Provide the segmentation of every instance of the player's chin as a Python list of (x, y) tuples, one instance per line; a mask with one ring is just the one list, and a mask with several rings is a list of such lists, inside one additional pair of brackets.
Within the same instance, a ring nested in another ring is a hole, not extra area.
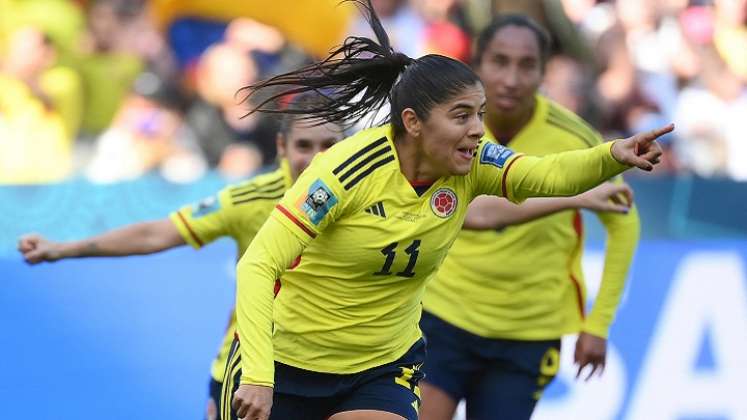
[(449, 169), (451, 174), (455, 176), (461, 176), (469, 174), (472, 164), (471, 166), (471, 162), (452, 162)]

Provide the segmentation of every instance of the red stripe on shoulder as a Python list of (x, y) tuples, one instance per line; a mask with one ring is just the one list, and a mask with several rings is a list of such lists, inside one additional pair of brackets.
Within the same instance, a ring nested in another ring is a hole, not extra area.
[(515, 157), (508, 165), (504, 171), (503, 171), (501, 184), (502, 194), (504, 198), (508, 198), (506, 181), (507, 175), (510, 169), (515, 162), (524, 156), (525, 155), (520, 155), (516, 157)]
[(184, 225), (187, 229), (193, 239), (200, 247), (204, 246), (204, 244), (196, 234), (180, 211), (177, 214), (179, 218)]
[(316, 238), (316, 234), (307, 227), (299, 220), (287, 209), (281, 205), (279, 203), (276, 208), (312, 238)]

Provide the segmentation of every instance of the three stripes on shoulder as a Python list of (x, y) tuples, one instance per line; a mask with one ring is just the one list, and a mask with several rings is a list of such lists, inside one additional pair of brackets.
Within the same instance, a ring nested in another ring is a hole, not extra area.
[(284, 178), (280, 176), (262, 184), (252, 183), (235, 187), (230, 190), (230, 194), (233, 206), (258, 200), (278, 200), (283, 197), (286, 189)]
[(349, 190), (378, 168), (396, 160), (394, 154), (386, 137), (382, 137), (371, 143), (359, 150), (338, 166), (332, 171), (345, 190)]

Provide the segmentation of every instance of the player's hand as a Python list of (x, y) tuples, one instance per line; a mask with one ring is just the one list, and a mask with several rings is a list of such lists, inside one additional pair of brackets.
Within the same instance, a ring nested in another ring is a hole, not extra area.
[(208, 401), (206, 411), (206, 420), (217, 420), (217, 408), (216, 403), (213, 398), (209, 398)]
[(232, 407), (235, 411), (239, 419), (248, 420), (265, 420), (269, 419), (270, 412), (273, 400), (273, 388), (265, 386), (242, 384), (234, 394), (232, 402)]
[(588, 381), (598, 370), (601, 377), (605, 367), (606, 357), (606, 348), (607, 340), (587, 333), (581, 332), (578, 337), (576, 344), (574, 358), (574, 362), (578, 365), (578, 369), (576, 379), (580, 377), (583, 369), (587, 366), (592, 366), (591, 371), (584, 380)]
[(606, 182), (586, 192), (576, 196), (578, 207), (597, 212), (627, 213), (632, 205), (633, 199), (633, 190), (626, 184), (617, 184), (610, 182)]
[(674, 124), (669, 124), (667, 126), (644, 133), (638, 134), (628, 138), (617, 140), (612, 145), (611, 152), (614, 158), (619, 162), (626, 165), (637, 167), (643, 170), (648, 171), (653, 170), (654, 166), (659, 163), (660, 156), (662, 155), (662, 148), (656, 141), (656, 139), (674, 130)]
[(56, 261), (63, 257), (57, 243), (52, 242), (40, 235), (36, 234), (30, 234), (20, 237), (18, 244), (18, 249), (28, 264), (36, 264), (45, 261)]

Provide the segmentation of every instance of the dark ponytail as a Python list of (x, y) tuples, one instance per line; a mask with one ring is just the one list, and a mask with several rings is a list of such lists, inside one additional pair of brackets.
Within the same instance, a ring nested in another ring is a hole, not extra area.
[[(300, 115), (300, 119), (319, 119), (341, 125), (354, 124), (379, 109), (387, 102), (391, 102), (391, 120), (396, 134), (405, 131), (401, 119), (402, 109), (413, 108), (419, 117), (426, 120), (433, 106), (457, 94), (464, 88), (478, 83), (479, 79), (468, 66), (456, 60), (438, 55), (428, 55), (415, 60), (402, 53), (393, 51), (387, 35), (369, 0), (343, 0), (355, 3), (362, 11), (375, 35), (377, 41), (364, 37), (350, 37), (324, 60), (291, 72), (286, 73), (241, 89), (248, 90), (247, 99), (260, 90), (276, 87), (287, 87), (279, 92), (262, 101), (249, 111)], [(277, 100), (285, 95), (314, 91), (328, 98), (329, 103), (322, 105), (312, 105), (301, 108), (287, 107), (279, 110), (271, 106)]]

